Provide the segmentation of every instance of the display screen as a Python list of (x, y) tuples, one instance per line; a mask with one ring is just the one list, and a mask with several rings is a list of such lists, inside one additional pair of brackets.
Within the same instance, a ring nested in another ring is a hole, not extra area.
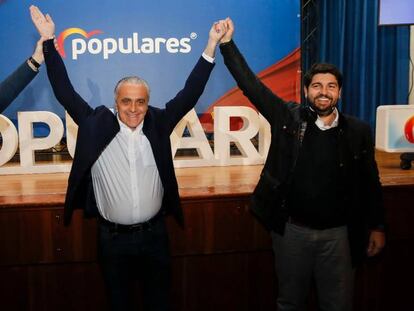
[(405, 25), (414, 24), (414, 0), (379, 0), (379, 25)]

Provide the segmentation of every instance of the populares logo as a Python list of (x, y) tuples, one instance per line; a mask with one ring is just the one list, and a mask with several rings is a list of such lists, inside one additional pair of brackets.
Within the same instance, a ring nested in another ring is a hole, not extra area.
[[(64, 49), (64, 42), (67, 37), (74, 34), (78, 34), (84, 37), (85, 38), (89, 38), (93, 36), (94, 35), (104, 33), (100, 30), (94, 30), (88, 33), (82, 29), (80, 28), (69, 28), (60, 33), (57, 39), (58, 50), (60, 55), (64, 58), (66, 57), (66, 53)], [(72, 52), (73, 50), (73, 45), (72, 47)], [(77, 56), (76, 58), (73, 59), (77, 59)]]
[(126, 54), (159, 54), (162, 50), (172, 54), (179, 53), (189, 53), (191, 50), (191, 40), (197, 39), (197, 34), (192, 32), (189, 37), (177, 38), (166, 38), (158, 37), (154, 38), (148, 37), (140, 38), (139, 34), (135, 32), (129, 37), (111, 38), (91, 38), (96, 35), (103, 34), (102, 30), (95, 30), (88, 32), (80, 28), (68, 28), (59, 34), (57, 41), (59, 52), (62, 57), (66, 57), (66, 53), (64, 47), (65, 40), (72, 35), (80, 35), (82, 38), (75, 38), (71, 40), (72, 59), (77, 60), (80, 55), (87, 53), (95, 55), (102, 55), (103, 59), (108, 59), (110, 55), (117, 53)]

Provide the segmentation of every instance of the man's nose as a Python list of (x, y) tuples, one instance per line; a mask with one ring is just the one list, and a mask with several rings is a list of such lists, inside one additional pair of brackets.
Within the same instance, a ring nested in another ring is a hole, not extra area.
[(130, 111), (132, 112), (136, 112), (138, 109), (138, 103), (133, 102), (131, 105)]
[(320, 94), (323, 95), (327, 95), (328, 93), (328, 87), (322, 87), (320, 91)]

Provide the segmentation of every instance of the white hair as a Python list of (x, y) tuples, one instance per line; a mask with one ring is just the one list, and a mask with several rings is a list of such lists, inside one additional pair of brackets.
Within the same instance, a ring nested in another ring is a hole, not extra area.
[(149, 99), (150, 93), (150, 89), (148, 83), (143, 79), (137, 76), (127, 76), (129, 77), (125, 77), (118, 81), (114, 89), (114, 93), (115, 99), (117, 98), (119, 89), (124, 83), (128, 83), (136, 85), (142, 85), (146, 88), (148, 96)]

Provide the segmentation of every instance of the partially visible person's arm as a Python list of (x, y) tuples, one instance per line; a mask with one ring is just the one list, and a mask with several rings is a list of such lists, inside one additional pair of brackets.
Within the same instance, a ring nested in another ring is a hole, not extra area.
[(32, 20), (40, 35), (43, 43), (43, 52), (47, 69), (47, 73), (55, 95), (60, 104), (63, 105), (73, 119), (75, 123), (79, 124), (86, 117), (92, 112), (92, 109), (74, 89), (71, 83), (62, 59), (56, 49), (54, 39), (55, 26), (53, 21), (49, 14), (44, 15), (37, 7), (32, 5), (30, 9)]
[(42, 47), (42, 42), (39, 40), (36, 45), (35, 50), (32, 56), (23, 63), (11, 74), (3, 81), (0, 84), (0, 113), (10, 105), (11, 103), (20, 93), (32, 80), (37, 74), (40, 66), (44, 62)]

